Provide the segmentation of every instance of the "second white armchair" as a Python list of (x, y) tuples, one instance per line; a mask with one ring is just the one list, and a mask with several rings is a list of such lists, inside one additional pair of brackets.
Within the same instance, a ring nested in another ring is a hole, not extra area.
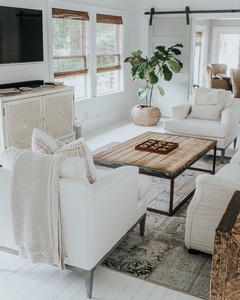
[(166, 133), (206, 138), (207, 139), (212, 139), (217, 141), (217, 149), (221, 151), (221, 159), (224, 161), (225, 151), (233, 141), (235, 147), (237, 139), (239, 127), (239, 108), (231, 105), (232, 100), (230, 91), (221, 90), (217, 89), (197, 88), (190, 97), (189, 102), (173, 107), (172, 108), (172, 114), (171, 118), (164, 121), (163, 127)]

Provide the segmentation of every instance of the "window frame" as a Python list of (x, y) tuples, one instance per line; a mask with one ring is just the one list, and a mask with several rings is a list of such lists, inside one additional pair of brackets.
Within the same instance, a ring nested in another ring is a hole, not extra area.
[[(97, 54), (95, 51), (95, 63), (94, 67), (95, 77), (93, 91), (93, 95), (96, 97), (100, 97), (104, 95), (116, 93), (121, 92), (124, 90), (123, 78), (124, 78), (124, 55), (125, 27), (125, 16), (123, 12), (121, 11), (108, 11), (104, 10), (96, 9), (95, 14), (95, 19), (94, 34), (95, 32), (94, 40), (95, 50), (96, 48), (96, 35), (97, 29), (96, 31), (97, 21), (97, 15), (107, 15), (119, 18), (121, 18), (122, 22), (122, 27), (119, 29), (121, 30), (119, 40), (120, 45), (119, 54), (120, 58), (119, 59), (119, 67), (113, 67), (112, 70), (109, 67), (107, 71), (103, 70), (97, 72)], [(97, 93), (97, 78), (98, 74), (111, 72), (115, 72), (116, 70), (119, 82), (119, 85), (117, 90), (108, 91), (104, 93)]]
[[(53, 1), (49, 6), (49, 10), (50, 20), (52, 17), (52, 8), (71, 10), (81, 11), (88, 12), (89, 16), (88, 41), (88, 51), (87, 55), (88, 63), (88, 74), (79, 76), (84, 76), (84, 88), (83, 86), (85, 96), (74, 100), (81, 101), (96, 98), (100, 98), (108, 95), (120, 93), (124, 92), (124, 76), (125, 72), (124, 63), (125, 41), (126, 34), (125, 32), (126, 12), (122, 10), (109, 9), (98, 7), (93, 7), (86, 5), (81, 5), (74, 3), (60, 3), (57, 1)], [(96, 61), (97, 63), (96, 54), (96, 22), (97, 14), (103, 14), (108, 15), (119, 16), (122, 18), (123, 26), (121, 33), (120, 63), (122, 68), (118, 70), (119, 74), (119, 86), (117, 90), (107, 92), (103, 94), (102, 93), (97, 95), (97, 82)], [(53, 63), (53, 47), (52, 42), (50, 42), (50, 53), (49, 53), (51, 58), (50, 65), (50, 69), (52, 80), (54, 80)], [(52, 26), (50, 23), (50, 33), (49, 35), (50, 41), (52, 40)]]
[[(69, 71), (58, 72), (54, 72), (54, 78), (71, 77), (69, 76), (80, 75), (86, 75), (88, 72), (88, 66), (87, 62), (88, 60), (87, 47), (87, 43), (88, 35), (86, 23), (84, 21), (89, 21), (89, 13), (84, 11), (66, 9), (62, 9), (54, 7), (52, 9), (52, 20), (53, 18), (66, 19), (71, 19), (76, 20), (83, 21), (82, 25), (83, 26), (82, 35), (82, 44), (85, 45), (84, 50), (87, 53), (80, 55), (74, 55), (54, 56), (53, 54), (53, 63), (55, 59), (56, 60), (60, 59), (64, 61), (66, 59), (83, 58), (84, 64), (84, 69), (75, 70)], [(53, 17), (55, 16), (60, 16), (58, 17)]]

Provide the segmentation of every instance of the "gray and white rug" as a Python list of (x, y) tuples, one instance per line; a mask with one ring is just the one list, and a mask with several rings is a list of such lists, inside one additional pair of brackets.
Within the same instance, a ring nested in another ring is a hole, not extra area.
[[(144, 237), (139, 236), (139, 227), (137, 226), (112, 253), (103, 263), (103, 266), (134, 276), (136, 276), (150, 282), (204, 299), (209, 299), (211, 264), (211, 255), (201, 253), (197, 254), (189, 254), (184, 242), (185, 224), (185, 219), (187, 207), (190, 199), (171, 217), (147, 211), (146, 229)], [(169, 180), (153, 177), (151, 189), (147, 196), (148, 205), (154, 208), (163, 209), (167, 208), (168, 202)], [(195, 187), (195, 179), (199, 172), (191, 170), (188, 170), (177, 178), (175, 185), (176, 189), (175, 194), (177, 203), (187, 193)], [(195, 166), (203, 168), (209, 168), (212, 162), (212, 156), (208, 155), (198, 161)], [(217, 157), (216, 166), (216, 170), (220, 169), (224, 164), (219, 163), (221, 158)], [(229, 158), (225, 158), (225, 163), (229, 162)], [(107, 146), (109, 147), (113, 146), (114, 142)], [(97, 151), (105, 149), (102, 148)]]

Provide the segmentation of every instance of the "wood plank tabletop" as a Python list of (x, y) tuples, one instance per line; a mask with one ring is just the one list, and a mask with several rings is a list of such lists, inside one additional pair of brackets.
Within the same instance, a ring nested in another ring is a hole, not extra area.
[[(140, 135), (94, 155), (94, 160), (95, 164), (112, 167), (117, 167), (125, 165), (131, 165), (138, 166), (141, 173), (151, 174), (153, 175), (160, 176), (175, 177), (184, 170), (185, 170), (210, 150), (214, 148), (217, 142), (213, 140), (175, 135), (155, 132), (147, 132)], [(149, 139), (153, 139), (177, 143), (179, 147), (166, 154), (161, 154), (138, 150), (135, 150), (135, 146)]]

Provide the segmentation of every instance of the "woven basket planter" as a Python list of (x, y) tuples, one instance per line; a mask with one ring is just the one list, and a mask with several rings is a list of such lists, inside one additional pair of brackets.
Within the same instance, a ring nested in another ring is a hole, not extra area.
[(137, 105), (135, 106), (134, 106), (131, 112), (131, 117), (133, 121), (136, 125), (145, 126), (152, 126), (156, 125), (159, 121), (161, 117), (161, 112), (159, 108), (160, 107), (154, 106), (147, 107), (144, 105)]

